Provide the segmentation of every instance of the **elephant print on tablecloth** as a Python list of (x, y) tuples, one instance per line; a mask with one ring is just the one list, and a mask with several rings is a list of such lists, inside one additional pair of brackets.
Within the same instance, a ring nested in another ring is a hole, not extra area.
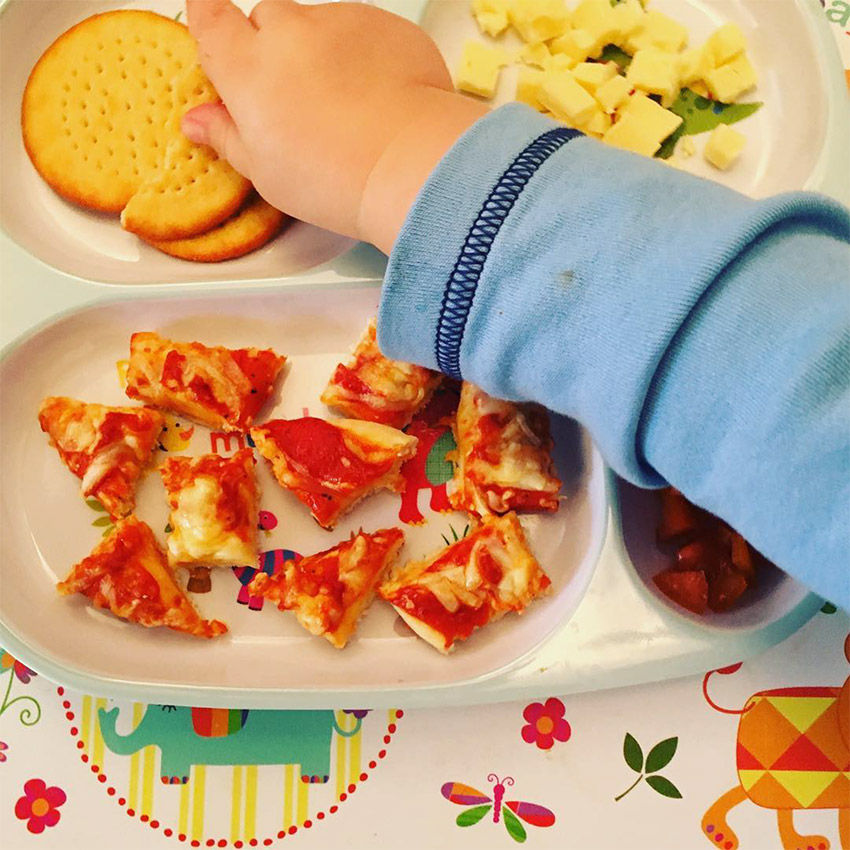
[(302, 782), (327, 782), (330, 774), (331, 749), (334, 732), (344, 737), (353, 737), (360, 729), (362, 721), (359, 717), (352, 731), (344, 731), (337, 724), (333, 710), (257, 710), (179, 707), (164, 705), (149, 705), (139, 724), (125, 736), (115, 731), (119, 708), (98, 710), (100, 729), (105, 745), (115, 754), (128, 755), (153, 744), (161, 750), (161, 781), (166, 784), (187, 783), (192, 765), (231, 765), (298, 764)]
[[(712, 673), (733, 673), (740, 665), (706, 674), (703, 687), (708, 703), (721, 712), (740, 715), (737, 737), (736, 760), (740, 784), (724, 794), (711, 806), (702, 819), (702, 830), (711, 843), (722, 850), (737, 850), (739, 841), (725, 819), (731, 809), (747, 799), (759, 806), (777, 811), (779, 836), (784, 850), (829, 850), (829, 841), (821, 835), (800, 835), (793, 824), (793, 810), (818, 809), (836, 809), (838, 813), (839, 837), (842, 850), (850, 850), (850, 676), (841, 687), (799, 687), (770, 690), (754, 694), (740, 711), (721, 708), (708, 696), (707, 685)], [(849, 634), (843, 648), (850, 662), (850, 638)]]

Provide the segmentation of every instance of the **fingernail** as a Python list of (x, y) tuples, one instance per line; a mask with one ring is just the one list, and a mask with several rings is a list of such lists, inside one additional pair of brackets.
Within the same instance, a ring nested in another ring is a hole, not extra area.
[(182, 116), (181, 127), (182, 131), (186, 137), (195, 142), (204, 142), (206, 138), (206, 123), (192, 116), (190, 112)]

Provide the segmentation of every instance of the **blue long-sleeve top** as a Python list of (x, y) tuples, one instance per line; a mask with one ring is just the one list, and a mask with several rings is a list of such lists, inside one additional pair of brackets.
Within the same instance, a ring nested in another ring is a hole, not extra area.
[(724, 518), (762, 553), (824, 597), (850, 609), (850, 218), (843, 207), (819, 195), (795, 193), (758, 201), (645, 158), (603, 146), (517, 104), (488, 114), (461, 137), (432, 173), (410, 211), (390, 257), (379, 309), (379, 343), (386, 356), (423, 365), (472, 381), (497, 398), (537, 402), (583, 423), (616, 473), (641, 486), (673, 485), (696, 503)]

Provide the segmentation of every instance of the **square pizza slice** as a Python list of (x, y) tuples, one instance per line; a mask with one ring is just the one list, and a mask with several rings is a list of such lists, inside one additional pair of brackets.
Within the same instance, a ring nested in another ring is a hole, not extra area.
[(416, 454), (417, 438), (385, 425), (352, 419), (327, 420), (314, 417), (304, 417), (291, 420), (274, 420), (251, 429), (250, 434), (260, 454), (271, 462), (274, 475), (281, 485), (291, 490), (310, 510), (313, 516), (322, 527), (331, 529), (340, 517), (362, 499), (382, 489), (399, 492), (404, 488), (404, 480), (400, 473), (401, 464)]
[(518, 404), (493, 398), (472, 383), (463, 382), (455, 427), (457, 447), (457, 461), (449, 497), (453, 507), (480, 516), (490, 513), (501, 514), (511, 510), (528, 511), (557, 511), (561, 482), (556, 475), (551, 454), (553, 443), (550, 437), (548, 415), (544, 408), (534, 404)]
[(215, 637), (227, 632), (227, 626), (220, 621), (203, 619), (177, 583), (164, 553), (148, 525), (132, 515), (117, 523), (112, 532), (97, 545), (91, 554), (74, 566), (65, 580), (57, 584), (57, 590), (63, 595), (79, 593), (88, 597), (97, 608), (105, 609), (122, 619), (147, 627), (166, 626), (177, 631), (205, 638)]
[(286, 561), (282, 571), (271, 576), (261, 571), (249, 585), (249, 593), (263, 596), (277, 605), (282, 610), (292, 610), (301, 624), (313, 634), (323, 636), (334, 646), (341, 649), (351, 637), (360, 618), (372, 600), (375, 590), (404, 543), (403, 533), (398, 527), (367, 533), (360, 531), (348, 540), (328, 550), (296, 560)]
[(65, 397), (47, 397), (39, 408), (39, 423), (68, 469), (81, 479), (82, 496), (96, 498), (115, 520), (130, 513), (134, 509), (136, 484), (158, 444), (158, 437), (165, 423), (163, 414), (145, 407), (115, 407), (83, 402)]
[(409, 424), (416, 412), (424, 406), (442, 380), (442, 375), (417, 365), (388, 359), (381, 354), (376, 342), (376, 321), (372, 319), (347, 364), (338, 364), (321, 397), (322, 402), (349, 417), (380, 423), (400, 429)]
[(523, 529), (515, 513), (502, 516), (485, 516), (479, 525), (465, 537), (424, 560), (410, 562), (394, 573), (378, 590), (380, 596), (392, 604), (404, 621), (421, 637), (441, 652), (448, 653), (459, 640), (467, 638), (474, 630), (499, 619), (509, 612), (521, 613), (529, 603), (550, 588), (550, 581), (529, 549)]
[(277, 377), (287, 360), (270, 349), (209, 347), (196, 342), (173, 342), (151, 332), (138, 332), (131, 336), (126, 392), (129, 397), (181, 414), (210, 427), (230, 431), (246, 430), (272, 394)]
[(258, 555), (258, 526), (259, 498), (255, 475), (255, 460), (251, 449), (243, 449), (228, 457), (212, 454), (195, 457), (169, 457), (159, 469), (171, 510), (169, 521), (171, 529), (167, 541), (168, 562), (173, 567), (256, 566)]

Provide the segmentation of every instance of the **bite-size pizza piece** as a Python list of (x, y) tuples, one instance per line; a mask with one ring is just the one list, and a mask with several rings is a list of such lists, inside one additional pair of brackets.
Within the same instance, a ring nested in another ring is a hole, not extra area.
[(165, 554), (148, 525), (132, 515), (117, 523), (112, 532), (97, 545), (91, 554), (74, 566), (65, 580), (56, 585), (61, 595), (80, 593), (88, 597), (97, 608), (106, 609), (119, 618), (148, 627), (164, 626), (199, 637), (212, 638), (227, 632), (227, 626), (221, 621), (203, 619), (176, 581)]
[(291, 491), (307, 506), (318, 523), (326, 529), (331, 529), (340, 517), (362, 499), (382, 489), (399, 492), (405, 487), (400, 468), (404, 462), (415, 455), (418, 439), (388, 426), (360, 420), (346, 419), (325, 420), (314, 416), (290, 420), (273, 420), (251, 429), (250, 434), (260, 454), (271, 463), (274, 475), (280, 484)]
[(126, 392), (129, 397), (187, 416), (202, 424), (227, 431), (243, 431), (250, 427), (255, 417), (265, 405), (273, 391), (276, 379), (287, 359), (270, 349), (209, 347), (197, 342), (174, 342), (151, 332), (138, 332), (131, 336)]
[(502, 514), (512, 510), (554, 512), (558, 507), (558, 496), (562, 483), (556, 474), (551, 454), (553, 443), (550, 435), (548, 415), (544, 408), (532, 403), (519, 404), (493, 398), (472, 383), (463, 382), (455, 427), (457, 461), (449, 494), (452, 507), (480, 516), (491, 513)]
[(169, 518), (170, 532), (167, 539), (168, 563), (173, 567), (256, 566), (258, 555), (258, 523), (259, 497), (255, 474), (255, 460), (251, 449), (243, 449), (228, 457), (212, 454), (195, 457), (170, 457), (159, 467), (171, 510)]
[(406, 623), (422, 638), (443, 653), (449, 652), (457, 642), (466, 638), (476, 629), (499, 619), (509, 612), (521, 613), (531, 601), (548, 590), (551, 583), (530, 550), (522, 526), (514, 512), (502, 516), (488, 515), (465, 537), (424, 560), (410, 562), (394, 573), (378, 589), (379, 595), (391, 604)]
[(409, 424), (416, 412), (424, 406), (442, 380), (442, 375), (429, 369), (412, 364), (388, 359), (379, 350), (376, 339), (376, 320), (372, 318), (347, 364), (339, 363), (321, 397), (322, 403), (339, 411), (348, 417), (375, 422), (400, 429)]
[(41, 403), (38, 416), (41, 428), (48, 436), (68, 469), (81, 480), (82, 497), (96, 497), (114, 520), (131, 513), (135, 503), (135, 488), (142, 473), (158, 444), (158, 438), (165, 424), (163, 414), (145, 407), (117, 407), (84, 402), (65, 397), (48, 397)]
[(337, 648), (343, 648), (351, 637), (360, 618), (372, 600), (376, 588), (395, 559), (404, 542), (404, 534), (397, 527), (369, 533), (357, 532), (348, 540), (328, 550), (296, 560), (286, 561), (282, 571), (271, 576), (261, 571), (249, 584), (249, 593), (262, 596), (277, 605), (280, 610), (292, 610), (300, 623), (313, 634), (322, 636)]

